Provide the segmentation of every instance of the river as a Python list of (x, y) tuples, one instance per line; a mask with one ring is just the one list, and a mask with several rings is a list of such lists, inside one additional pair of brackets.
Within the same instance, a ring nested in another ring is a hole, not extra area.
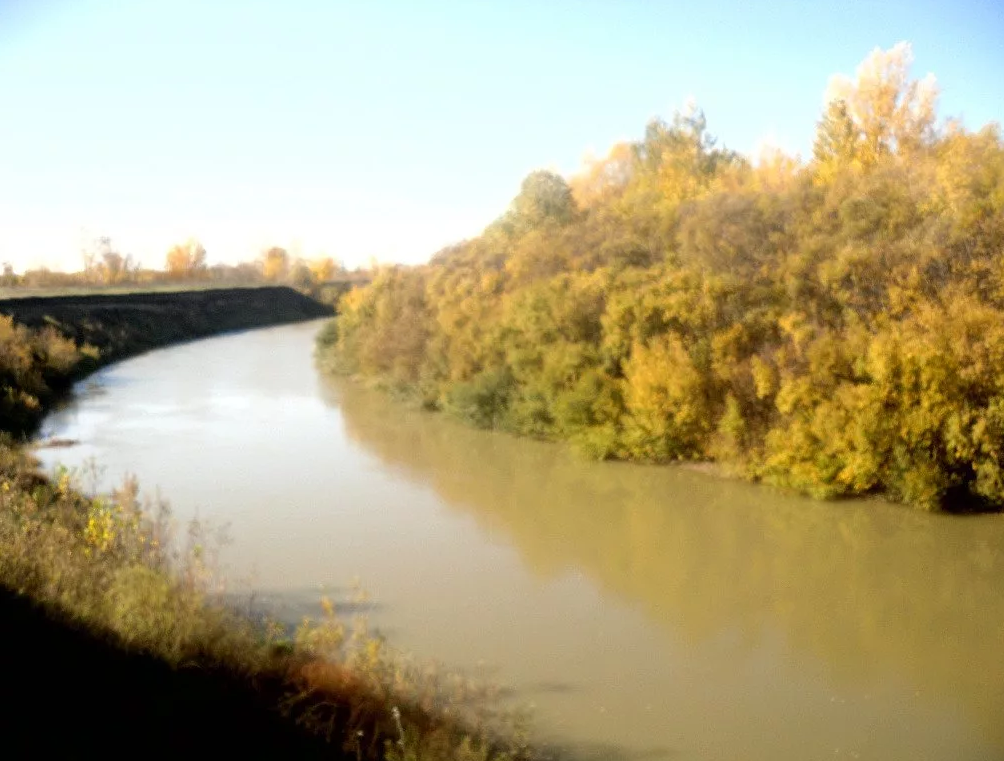
[(319, 376), (312, 359), (316, 322), (228, 335), (160, 350), (108, 367), (80, 384), (72, 402), (46, 419), (41, 435), (77, 440), (75, 447), (37, 450), (45, 466), (101, 464), (93, 485), (109, 489), (127, 473), (136, 474), (145, 492), (166, 496), (179, 520), (195, 515), (230, 529), (221, 560), (234, 590), (292, 620), (317, 613), (321, 593), (343, 600), (356, 577), (371, 596), (370, 617), (395, 647), (485, 675), (511, 688), (510, 699), (533, 707), (537, 736), (566, 745), (576, 758), (618, 761), (705, 759), (1004, 759), (1004, 516), (957, 517), (928, 514), (877, 501), (821, 503), (687, 469), (580, 461), (564, 447), (469, 429), (442, 416), (403, 408), (377, 393)]

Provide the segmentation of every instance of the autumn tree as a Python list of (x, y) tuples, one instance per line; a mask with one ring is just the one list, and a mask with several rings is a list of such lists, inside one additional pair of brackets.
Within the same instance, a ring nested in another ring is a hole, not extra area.
[(177, 244), (170, 249), (166, 257), (166, 269), (171, 278), (182, 279), (195, 279), (203, 277), (207, 272), (206, 251), (200, 242), (193, 238), (183, 243)]
[(135, 261), (131, 254), (124, 255), (117, 250), (109, 236), (98, 237), (83, 253), (84, 267), (84, 278), (88, 283), (110, 285), (134, 281), (140, 266)]
[(112, 284), (130, 281), (135, 267), (131, 255), (123, 255), (117, 252), (109, 252), (104, 254), (100, 265), (103, 279), (106, 284)]
[(921, 80), (910, 79), (910, 72), (913, 56), (910, 44), (902, 41), (886, 51), (876, 48), (858, 67), (855, 80), (839, 74), (831, 79), (826, 95), (827, 107), (818, 128), (814, 151), (817, 162), (825, 168), (832, 164), (845, 165), (856, 162), (869, 167), (883, 156), (894, 154), (909, 156), (932, 144), (935, 133), (935, 112), (938, 90), (935, 78), (930, 74)]
[(717, 171), (738, 159), (734, 152), (716, 147), (717, 141), (708, 131), (705, 113), (691, 102), (683, 111), (676, 112), (670, 122), (658, 118), (650, 121), (646, 128), (645, 138), (634, 148), (643, 186), (658, 194), (662, 200), (674, 205), (701, 196), (709, 187)]
[(517, 238), (533, 230), (548, 226), (560, 226), (569, 223), (575, 215), (575, 204), (570, 187), (564, 178), (550, 171), (541, 170), (530, 173), (522, 182), (520, 192), (512, 202), (506, 213), (494, 223), (493, 229), (506, 236)]
[(512, 207), (515, 215), (527, 225), (539, 224), (549, 220), (562, 224), (569, 222), (574, 214), (574, 203), (570, 189), (564, 178), (552, 172), (546, 171), (536, 171), (527, 176), (522, 183), (519, 195), (514, 199)]
[(609, 202), (612, 196), (623, 191), (632, 178), (634, 166), (634, 157), (631, 144), (622, 142), (613, 146), (607, 155), (600, 159), (589, 157), (583, 170), (570, 180), (569, 185), (577, 206), (583, 209), (587, 209), (599, 206), (604, 202)]
[(297, 288), (304, 289), (308, 289), (315, 284), (313, 274), (308, 264), (303, 260), (298, 258), (294, 260), (288, 271), (286, 281), (291, 285)]
[(507, 210), (478, 237), (446, 248), (421, 267), (388, 268), (342, 299), (336, 330), (321, 351), (328, 366), (381, 378), (472, 424), (541, 438), (564, 439), (590, 457), (650, 460), (716, 459), (735, 473), (826, 498), (880, 493), (920, 507), (1004, 508), (1004, 328), (1004, 141), (994, 125), (971, 134), (956, 122), (936, 130), (934, 79), (910, 80), (908, 44), (869, 54), (853, 79), (835, 78), (808, 166), (774, 148), (750, 160), (715, 144), (697, 108), (649, 123), (641, 139), (618, 147), (569, 182), (549, 171), (529, 174)]
[(290, 267), (290, 257), (285, 248), (274, 246), (268, 249), (263, 253), (261, 258), (263, 278), (267, 281), (274, 282), (279, 282), (283, 281), (287, 278)]
[(341, 268), (332, 257), (323, 257), (310, 261), (308, 265), (313, 281), (319, 284), (322, 284), (332, 279)]

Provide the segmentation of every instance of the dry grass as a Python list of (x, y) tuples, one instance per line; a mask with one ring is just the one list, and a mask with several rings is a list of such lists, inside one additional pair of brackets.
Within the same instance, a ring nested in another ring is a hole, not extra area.
[[(305, 619), (293, 632), (274, 622), (255, 624), (214, 601), (210, 527), (195, 525), (178, 538), (165, 504), (140, 504), (138, 484), (130, 480), (112, 495), (87, 497), (77, 488), (72, 474), (64, 470), (52, 479), (43, 478), (25, 453), (4, 443), (0, 448), (0, 584), (21, 599), (28, 599), (91, 636), (113, 644), (116, 653), (152, 659), (175, 673), (217, 674), (215, 684), (235, 682), (299, 741), (318, 743), (336, 757), (404, 761), (523, 759), (531, 756), (515, 717), (498, 711), (494, 691), (464, 678), (417, 663), (389, 650), (383, 640), (370, 632), (363, 617), (346, 622), (328, 599), (322, 599), (317, 620)], [(37, 679), (52, 679), (44, 660), (38, 664)], [(60, 673), (57, 678), (74, 680), (74, 673)]]
[[(275, 622), (256, 623), (224, 606), (215, 590), (212, 527), (193, 523), (179, 536), (166, 504), (141, 501), (137, 482), (128, 481), (112, 494), (87, 496), (78, 486), (76, 475), (64, 470), (49, 478), (37, 471), (37, 464), (4, 430), (22, 435), (38, 421), (58, 391), (108, 357), (78, 346), (49, 324), (35, 331), (0, 315), (0, 674), (0, 698), (12, 708), (0, 713), (4, 748), (16, 754), (21, 741), (30, 755), (132, 755), (153, 742), (168, 756), (215, 752), (402, 761), (515, 761), (532, 757), (513, 716), (498, 712), (492, 691), (465, 679), (408, 661), (368, 630), (365, 619), (343, 620), (330, 601), (322, 600), (318, 620), (306, 619), (292, 632)], [(126, 355), (147, 345), (127, 342), (105, 346), (113, 356)], [(38, 736), (32, 728), (41, 716), (51, 731)], [(196, 327), (219, 328), (211, 314)], [(174, 334), (153, 335), (166, 344)]]
[(0, 287), (0, 300), (27, 298), (48, 298), (70, 296), (110, 295), (158, 293), (169, 293), (239, 288), (258, 288), (275, 286), (271, 283), (220, 283), (209, 281), (190, 281), (140, 284), (96, 285), (92, 284), (68, 286), (36, 287), (19, 286), (15, 287)]

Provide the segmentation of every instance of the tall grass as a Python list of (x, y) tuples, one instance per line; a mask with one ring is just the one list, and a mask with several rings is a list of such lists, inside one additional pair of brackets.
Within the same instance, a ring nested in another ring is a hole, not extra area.
[(74, 474), (64, 470), (49, 479), (39, 474), (31, 457), (6, 442), (0, 443), (0, 584), (111, 639), (123, 650), (151, 655), (177, 669), (194, 664), (207, 669), (225, 669), (261, 692), (279, 715), (308, 735), (322, 739), (347, 758), (427, 761), (442, 759), (519, 760), (531, 756), (516, 716), (499, 711), (495, 691), (461, 676), (416, 663), (389, 649), (383, 639), (370, 631), (363, 616), (347, 622), (330, 599), (321, 599), (317, 619), (306, 618), (294, 629), (269, 619), (255, 623), (224, 605), (214, 591), (214, 575), (210, 563), (212, 538), (207, 526), (192, 523), (181, 538), (165, 503), (140, 500), (137, 482), (128, 480), (112, 494), (86, 497), (76, 486)]
[[(86, 494), (78, 485), (81, 474), (60, 470), (49, 478), (39, 472), (37, 463), (12, 437), (32, 429), (60, 389), (99, 363), (96, 350), (79, 347), (52, 327), (33, 331), (0, 314), (0, 620), (23, 621), (21, 601), (28, 601), (73, 637), (88, 637), (129, 658), (141, 657), (179, 673), (194, 670), (212, 680), (237, 683), (298, 736), (329, 748), (333, 758), (437, 761), (446, 759), (516, 761), (532, 757), (517, 717), (500, 712), (494, 691), (460, 676), (415, 663), (388, 648), (361, 617), (347, 622), (329, 599), (320, 600), (319, 615), (291, 628), (270, 620), (256, 622), (226, 606), (217, 591), (212, 560), (215, 540), (209, 526), (192, 522), (181, 535), (165, 502), (142, 500), (136, 480), (127, 480), (111, 494)], [(47, 655), (35, 651), (40, 679), (75, 681), (86, 664), (68, 664), (68, 672), (55, 675), (46, 670)], [(8, 624), (0, 626), (0, 651), (25, 640)], [(59, 707), (54, 707), (50, 720), (58, 723)]]

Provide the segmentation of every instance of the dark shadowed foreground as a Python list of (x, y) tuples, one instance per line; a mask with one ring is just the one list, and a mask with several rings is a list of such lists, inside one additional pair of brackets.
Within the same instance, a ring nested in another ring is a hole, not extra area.
[(5, 757), (184, 757), (222, 754), (250, 757), (321, 758), (349, 758), (277, 713), (269, 698), (283, 689), (277, 675), (249, 675), (236, 672), (233, 666), (198, 663), (173, 667), (152, 655), (126, 649), (114, 634), (73, 623), (67, 616), (0, 587), (0, 671), (3, 675), (4, 708), (0, 715), (0, 727)]

